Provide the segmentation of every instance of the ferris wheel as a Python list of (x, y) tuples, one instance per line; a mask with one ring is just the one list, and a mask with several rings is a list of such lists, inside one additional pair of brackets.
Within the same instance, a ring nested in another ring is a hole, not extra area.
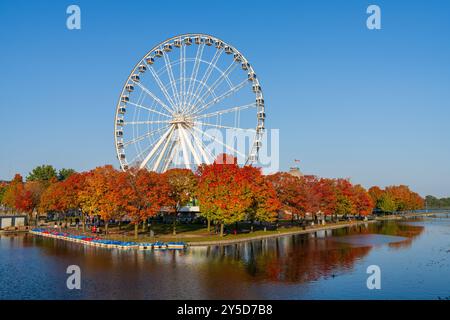
[(131, 167), (146, 168), (151, 171), (162, 172), (175, 167), (193, 169), (203, 163), (212, 163), (218, 154), (225, 153), (235, 156), (241, 163), (250, 164), (257, 162), (264, 132), (265, 110), (263, 95), (260, 83), (251, 64), (236, 48), (215, 37), (204, 34), (183, 34), (168, 39), (155, 46), (135, 65), (125, 83), (121, 92), (115, 115), (115, 143), (116, 151), (122, 170), (126, 170)]

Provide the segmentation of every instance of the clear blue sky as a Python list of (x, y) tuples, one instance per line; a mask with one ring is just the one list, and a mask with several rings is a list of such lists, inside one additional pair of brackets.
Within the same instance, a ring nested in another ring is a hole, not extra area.
[[(354, 183), (361, 183), (367, 187), (373, 185), (407, 184), (422, 194), (450, 195), (450, 3), (445, 1), (202, 1), (20, 1), (1, 0), (0, 5), (0, 107), (2, 118), (2, 137), (0, 163), (0, 179), (10, 179), (16, 171), (25, 175), (35, 166), (44, 163), (83, 170), (107, 163), (116, 164), (113, 137), (114, 108), (121, 88), (131, 68), (153, 45), (173, 35), (190, 32), (202, 32), (212, 34), (231, 43), (244, 53), (257, 70), (263, 87), (267, 106), (267, 128), (280, 128), (280, 147), (281, 169), (289, 169), (295, 159), (301, 159), (301, 170), (307, 173), (330, 177), (350, 177)], [(372, 32), (366, 28), (366, 7), (371, 4), (380, 5), (382, 12), (382, 30)], [(82, 12), (82, 29), (76, 32), (66, 29), (66, 7), (71, 4), (80, 5)]]

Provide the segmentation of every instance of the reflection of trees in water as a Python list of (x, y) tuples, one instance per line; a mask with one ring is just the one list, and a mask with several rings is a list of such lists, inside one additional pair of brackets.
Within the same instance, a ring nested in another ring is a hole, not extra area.
[[(142, 285), (142, 292), (134, 289), (133, 296), (144, 292), (148, 285), (167, 288), (163, 283), (186, 282), (186, 278), (191, 280), (191, 286), (197, 286), (206, 292), (205, 296), (220, 298), (222, 293), (227, 292), (224, 296), (232, 298), (242, 296), (242, 286), (237, 286), (236, 283), (243, 283), (249, 291), (255, 281), (265, 281), (279, 283), (300, 283), (313, 281), (337, 275), (353, 268), (356, 262), (366, 256), (371, 250), (371, 246), (355, 246), (334, 240), (335, 237), (352, 235), (379, 234), (407, 237), (408, 239), (402, 242), (389, 244), (396, 248), (410, 245), (413, 239), (423, 232), (424, 227), (405, 224), (392, 221), (381, 223), (373, 223), (346, 228), (324, 231), (308, 234), (268, 239), (233, 245), (202, 248), (191, 248), (186, 251), (150, 252), (121, 252), (95, 248), (49, 239), (30, 237), (23, 242), (39, 246), (44, 254), (75, 263), (90, 271), (91, 275), (102, 277), (106, 274), (119, 284), (127, 286), (125, 282), (133, 283), (142, 280), (147, 285)], [(248, 298), (257, 298), (257, 291), (248, 293)]]
[(276, 239), (256, 241), (232, 246), (209, 248), (203, 251), (197, 251), (197, 255), (204, 255), (208, 258), (207, 271), (211, 275), (215, 273), (223, 277), (224, 272), (229, 279), (242, 276), (242, 270), (246, 270), (247, 280), (253, 280), (258, 279), (263, 281), (288, 282), (298, 283), (316, 280), (322, 277), (330, 276), (353, 267), (354, 262), (365, 255), (370, 251), (370, 247), (354, 247), (329, 241), (324, 238), (316, 238), (312, 235), (299, 235), (299, 236), (276, 238)]
[(387, 245), (393, 248), (405, 248), (411, 245), (413, 240), (423, 232), (425, 227), (423, 226), (418, 226), (401, 223), (397, 221), (384, 221), (380, 223), (374, 223), (334, 230), (333, 233), (334, 236), (362, 235), (365, 234), (377, 234), (382, 235), (397, 236), (406, 238), (405, 240), (397, 242), (392, 242)]
[(213, 247), (198, 252), (208, 263), (208, 273), (214, 273), (221, 274), (226, 273), (227, 277), (242, 277), (241, 271), (244, 270), (248, 279), (255, 280), (299, 283), (313, 281), (325, 277), (334, 276), (343, 271), (353, 268), (356, 261), (361, 259), (370, 252), (372, 246), (355, 246), (330, 240), (328, 236), (342, 236), (372, 234), (399, 236), (407, 238), (405, 241), (388, 244), (393, 247), (400, 247), (409, 246), (414, 238), (423, 232), (424, 227), (407, 225), (392, 221), (380, 223), (373, 223), (346, 228), (331, 230), (316, 233), (256, 241), (229, 246)]
[(355, 248), (344, 244), (339, 244), (322, 239), (310, 238), (309, 240), (300, 244), (295, 244), (295, 239), (286, 252), (282, 254), (278, 251), (274, 251), (266, 252), (257, 256), (252, 262), (259, 267), (254, 267), (259, 273), (254, 273), (255, 276), (261, 276), (272, 281), (289, 282), (307, 282), (317, 280), (322, 277), (333, 276), (343, 270), (347, 270), (352, 268), (355, 261), (365, 255), (370, 251), (370, 247), (359, 247)]

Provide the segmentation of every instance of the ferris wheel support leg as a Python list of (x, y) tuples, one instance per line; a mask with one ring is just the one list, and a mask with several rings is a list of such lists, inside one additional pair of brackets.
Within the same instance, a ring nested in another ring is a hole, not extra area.
[(176, 153), (175, 151), (177, 148), (177, 141), (173, 141), (172, 145), (169, 152), (169, 157), (167, 158), (162, 172), (168, 171), (167, 170), (174, 157)]
[(168, 130), (160, 139), (157, 143), (144, 160), (141, 164), (139, 168), (141, 169), (145, 167), (148, 162), (166, 139), (168, 135), (172, 132), (173, 128), (173, 126), (171, 126)]
[(201, 164), (201, 160), (193, 146), (192, 147), (191, 141), (187, 136), (185, 128), (180, 123), (180, 131), (185, 142), (185, 143), (191, 152), (197, 165), (199, 165)]
[(183, 152), (184, 161), (185, 163), (185, 167), (190, 170), (190, 166), (188, 154), (186, 144), (183, 133), (182, 128), (180, 124), (178, 124), (177, 127), (180, 133), (180, 140)]
[(203, 158), (205, 163), (209, 164), (211, 163), (209, 160), (208, 156), (203, 148), (202, 144), (201, 146), (201, 141), (199, 141), (197, 136), (196, 136), (192, 130), (189, 130), (189, 133), (193, 136), (194, 140), (194, 142), (196, 146), (200, 152)]
[(170, 143), (174, 130), (171, 130), (171, 131), (168, 137), (167, 138), (162, 150), (159, 155), (156, 162), (155, 163), (153, 167), (153, 171), (156, 171), (159, 166), (164, 155), (166, 151), (168, 146)]

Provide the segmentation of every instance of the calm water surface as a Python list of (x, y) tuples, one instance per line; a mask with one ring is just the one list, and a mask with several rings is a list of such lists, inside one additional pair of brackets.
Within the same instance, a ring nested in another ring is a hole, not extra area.
[[(190, 248), (185, 251), (129, 252), (87, 247), (59, 240), (36, 237), (31, 235), (0, 236), (0, 299), (264, 299), (434, 299), (450, 297), (450, 215), (440, 215), (437, 217), (413, 220), (405, 222), (383, 222), (336, 230), (322, 231), (306, 235), (290, 236), (221, 247)], [(82, 290), (67, 290), (66, 285), (66, 268), (70, 265), (79, 265), (82, 273)], [(381, 290), (367, 290), (367, 267), (374, 264), (381, 268)]]

